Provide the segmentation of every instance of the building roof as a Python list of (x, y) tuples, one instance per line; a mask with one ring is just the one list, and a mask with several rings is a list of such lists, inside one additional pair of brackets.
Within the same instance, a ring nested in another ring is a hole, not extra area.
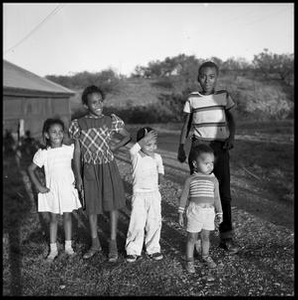
[(51, 81), (45, 78), (39, 76), (7, 61), (3, 60), (3, 93), (8, 95), (17, 94), (19, 95), (24, 94), (28, 95), (29, 94), (36, 95), (36, 96), (40, 95), (63, 96), (71, 96), (75, 94), (75, 92), (69, 89)]

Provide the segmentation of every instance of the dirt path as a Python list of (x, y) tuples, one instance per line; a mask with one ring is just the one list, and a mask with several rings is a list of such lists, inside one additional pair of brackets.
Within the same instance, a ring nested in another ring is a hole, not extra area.
[[(203, 270), (201, 276), (195, 277), (193, 282), (196, 287), (202, 280), (206, 283), (205, 288), (212, 286), (212, 295), (222, 295), (221, 289), (224, 285), (225, 295), (253, 295), (256, 288), (259, 295), (265, 295), (269, 292), (267, 284), (270, 281), (271, 288), (275, 289), (285, 285), (293, 280), (291, 275), (293, 267), (293, 257), (291, 257), (294, 235), (293, 231), (252, 214), (234, 205), (233, 210), (233, 218), (236, 238), (242, 248), (241, 252), (236, 256), (232, 257), (228, 256), (221, 250), (216, 247), (218, 243), (218, 237), (212, 236), (211, 254), (219, 264), (219, 269), (214, 273)], [(163, 196), (163, 222), (162, 239), (161, 243), (165, 253), (172, 253), (177, 261), (183, 264), (183, 250), (185, 246), (185, 233), (184, 229), (180, 228), (177, 223), (177, 212), (178, 200), (181, 193), (181, 183), (188, 174), (188, 166), (177, 163), (175, 154), (168, 151), (160, 150), (159, 152), (163, 157), (168, 181), (161, 188), (161, 192)], [(128, 159), (128, 151), (121, 151), (117, 156), (124, 181), (126, 184), (127, 198), (131, 195), (131, 184), (130, 171), (127, 167)], [(243, 190), (243, 194), (238, 193), (238, 197), (250, 197), (244, 194), (248, 192)], [(233, 280), (233, 284), (228, 288), (229, 280)], [(204, 295), (204, 291), (202, 291), (195, 295)], [(256, 199), (256, 201), (264, 201), (267, 199)], [(239, 183), (235, 179), (234, 187)]]
[[(233, 156), (237, 149), (231, 151), (231, 177), (232, 205), (278, 225), (282, 225), (290, 229), (294, 229), (294, 213), (293, 205), (287, 201), (282, 201), (274, 191), (264, 187), (261, 179), (235, 161)], [(166, 173), (167, 178), (182, 185), (189, 171), (188, 165), (186, 162), (182, 164), (176, 160), (179, 138), (179, 131), (170, 131), (159, 129), (159, 139), (158, 141), (159, 151), (164, 160)], [(271, 135), (254, 136), (250, 135), (236, 136), (236, 143), (240, 141), (266, 143), (274, 143), (293, 146), (292, 135), (276, 135), (273, 139)], [(189, 151), (190, 143), (188, 142), (185, 150)]]
[[(217, 247), (219, 238), (212, 233), (210, 253), (218, 265), (217, 269), (210, 271), (196, 257), (196, 274), (188, 275), (184, 267), (184, 256), (186, 231), (177, 224), (177, 210), (178, 200), (181, 193), (181, 182), (188, 173), (187, 165), (177, 165), (174, 152), (160, 150), (164, 160), (167, 175), (165, 183), (161, 186), (163, 219), (161, 237), (161, 247), (165, 258), (159, 262), (153, 262), (143, 254), (143, 258), (132, 265), (126, 262), (124, 248), (130, 213), (129, 203), (132, 193), (131, 167), (129, 162), (128, 147), (117, 153), (117, 162), (124, 184), (128, 206), (120, 211), (117, 241), (120, 255), (118, 263), (113, 264), (107, 263), (107, 242), (109, 235), (109, 219), (107, 215), (99, 216), (98, 233), (104, 251), (87, 261), (82, 259), (83, 253), (88, 249), (90, 241), (89, 225), (87, 216), (81, 209), (73, 213), (73, 238), (76, 255), (72, 260), (63, 255), (63, 223), (59, 221), (58, 238), (59, 256), (52, 265), (46, 264), (44, 258), (48, 252), (48, 220), (46, 215), (37, 213), (36, 203), (24, 168), (19, 171), (27, 191), (27, 198), (22, 188), (22, 198), (3, 200), (9, 204), (14, 200), (23, 201), (22, 205), (28, 202), (27, 213), (18, 215), (18, 209), (11, 207), (11, 211), (6, 213), (14, 213), (21, 221), (16, 232), (14, 224), (3, 234), (3, 287), (4, 295), (39, 296), (262, 296), (294, 296), (294, 231), (283, 226), (275, 224), (237, 207), (233, 207), (233, 218), (236, 238), (242, 249), (238, 255), (230, 256)], [(10, 173), (13, 169), (8, 168), (6, 172)]]

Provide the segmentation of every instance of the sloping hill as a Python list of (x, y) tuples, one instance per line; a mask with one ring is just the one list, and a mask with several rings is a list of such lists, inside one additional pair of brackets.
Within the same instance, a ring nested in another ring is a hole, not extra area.
[[(158, 102), (158, 99), (161, 93), (165, 94), (169, 94), (172, 92), (171, 89), (156, 87), (151, 84), (156, 81), (152, 79), (128, 79), (119, 82), (114, 92), (106, 95), (106, 105), (111, 107), (144, 106)], [(76, 95), (70, 99), (71, 101), (71, 107), (72, 111), (73, 111), (81, 107), (81, 96), (82, 90), (78, 91)]]
[[(188, 81), (178, 77), (169, 77), (153, 79), (136, 78), (119, 80), (112, 88), (112, 92), (107, 94), (105, 107), (109, 107), (117, 112), (131, 109), (141, 108), (152, 112), (153, 107), (159, 112), (167, 113), (167, 121), (177, 121), (177, 112), (181, 111), (184, 99), (181, 95), (185, 91), (187, 87), (191, 88), (188, 84), (192, 84), (193, 89), (198, 89), (199, 85), (193, 81), (188, 83)], [(252, 119), (261, 121), (272, 119), (284, 119), (293, 114), (293, 95), (291, 87), (286, 87), (282, 83), (275, 81), (260, 81), (253, 77), (237, 76), (229, 74), (223, 74), (219, 77), (217, 88), (228, 90), (238, 107), (239, 116), (243, 119), (251, 120)], [(73, 112), (81, 108), (81, 90), (71, 99), (71, 108)], [(149, 119), (143, 122), (155, 122)]]

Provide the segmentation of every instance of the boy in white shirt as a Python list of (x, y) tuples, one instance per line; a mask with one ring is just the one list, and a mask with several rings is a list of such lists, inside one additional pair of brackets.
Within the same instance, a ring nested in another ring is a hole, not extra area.
[(154, 260), (160, 260), (164, 257), (160, 252), (160, 235), (162, 223), (161, 220), (161, 196), (159, 190), (159, 184), (164, 173), (164, 169), (161, 156), (154, 151), (158, 148), (156, 147), (157, 132), (149, 127), (143, 127), (137, 133), (137, 142), (130, 150), (132, 165), (133, 186), (132, 209), (126, 242), (127, 262), (135, 262), (141, 255), (144, 239), (145, 237), (145, 244), (147, 255)]

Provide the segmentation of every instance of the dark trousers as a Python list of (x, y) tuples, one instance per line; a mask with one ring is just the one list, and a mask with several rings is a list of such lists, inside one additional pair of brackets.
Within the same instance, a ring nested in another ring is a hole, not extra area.
[(189, 165), (190, 169), (190, 174), (194, 173), (194, 168), (192, 163), (191, 150), (199, 144), (203, 143), (209, 145), (214, 151), (215, 159), (213, 172), (219, 182), (219, 190), (221, 201), (222, 208), (223, 212), (223, 221), (220, 225), (219, 229), (220, 233), (220, 238), (224, 239), (227, 238), (232, 238), (233, 234), (231, 207), (230, 177), (229, 154), (229, 150), (223, 148), (224, 142), (218, 141), (202, 141), (197, 139), (193, 139), (188, 160)]

